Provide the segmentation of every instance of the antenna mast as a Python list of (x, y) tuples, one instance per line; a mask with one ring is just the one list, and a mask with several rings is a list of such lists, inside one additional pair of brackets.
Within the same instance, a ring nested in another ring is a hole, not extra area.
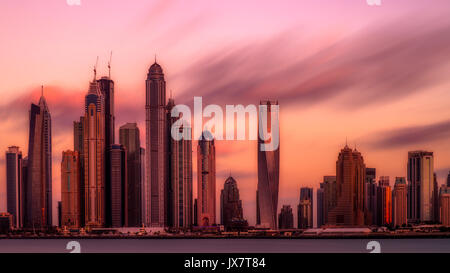
[(98, 60), (99, 59), (97, 55), (96, 63), (94, 67), (94, 82), (96, 79), (96, 74), (97, 70)]
[(111, 70), (111, 64), (112, 56), (112, 52), (111, 50), (110, 56), (109, 63), (108, 61), (108, 66), (109, 78), (111, 78), (111, 72), (110, 74)]

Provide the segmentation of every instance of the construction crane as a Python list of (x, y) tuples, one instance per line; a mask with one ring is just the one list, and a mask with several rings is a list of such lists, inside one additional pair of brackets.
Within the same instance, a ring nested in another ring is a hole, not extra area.
[(94, 81), (96, 81), (96, 76), (98, 61), (99, 57), (97, 55), (96, 65), (95, 63), (94, 70)]

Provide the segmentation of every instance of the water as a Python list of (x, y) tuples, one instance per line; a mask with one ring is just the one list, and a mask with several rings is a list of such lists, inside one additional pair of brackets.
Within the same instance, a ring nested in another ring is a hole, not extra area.
[[(341, 253), (370, 252), (367, 248), (367, 244), (373, 240), (365, 239), (78, 239), (1, 239), (0, 244), (0, 253), (66, 253), (71, 251), (66, 249), (68, 242), (73, 241), (79, 241), (82, 253), (117, 253)], [(406, 252), (410, 253), (419, 252), (437, 253), (441, 252), (450, 253), (450, 239), (375, 239), (380, 245), (380, 251), (384, 253)]]

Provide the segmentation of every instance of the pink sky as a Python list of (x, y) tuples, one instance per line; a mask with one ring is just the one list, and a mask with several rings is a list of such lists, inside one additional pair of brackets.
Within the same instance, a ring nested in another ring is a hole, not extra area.
[[(390, 175), (392, 184), (395, 176), (406, 176), (407, 151), (417, 149), (428, 149), (435, 152), (435, 167), (441, 184), (450, 168), (450, 36), (450, 2), (446, 0), (425, 1), (401, 0), (383, 0), (380, 7), (368, 6), (365, 0), (325, 1), (176, 1), (172, 0), (144, 1), (81, 0), (81, 6), (68, 6), (65, 0), (40, 1), (4, 0), (0, 5), (0, 76), (0, 133), (0, 151), (6, 151), (8, 146), (17, 145), (27, 154), (29, 103), (38, 101), (40, 84), (46, 85), (45, 92), (53, 119), (53, 167), (54, 207), (60, 198), (60, 160), (62, 150), (72, 149), (72, 121), (83, 115), (83, 101), (96, 57), (100, 58), (98, 72), (100, 76), (107, 74), (106, 64), (112, 50), (112, 76), (116, 85), (116, 128), (127, 122), (137, 122), (144, 133), (144, 106), (146, 73), (156, 54), (166, 76), (167, 91), (172, 90), (177, 103), (192, 104), (193, 96), (203, 96), (204, 104), (257, 104), (261, 98), (280, 99), (281, 119), (281, 165), (279, 206), (289, 204), (296, 208), (300, 186), (317, 187), (324, 175), (334, 175), (337, 156), (347, 137), (351, 146), (356, 145), (363, 154), (367, 166), (377, 168), (377, 175)], [(244, 214), (252, 225), (255, 221), (255, 195), (257, 179), (256, 143), (248, 141), (217, 143), (217, 201), (226, 176), (231, 172), (238, 182), (244, 204)], [(0, 159), (0, 211), (6, 211), (4, 154)]]

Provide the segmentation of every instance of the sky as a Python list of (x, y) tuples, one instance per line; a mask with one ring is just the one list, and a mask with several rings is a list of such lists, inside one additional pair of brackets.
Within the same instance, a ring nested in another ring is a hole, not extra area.
[[(0, 4), (0, 151), (6, 151), (8, 146), (18, 145), (26, 156), (28, 149), (28, 113), (31, 103), (38, 103), (41, 84), (52, 115), (53, 137), (53, 189), (54, 223), (56, 223), (56, 201), (60, 200), (60, 164), (62, 151), (73, 148), (73, 121), (84, 114), (84, 98), (93, 75), (93, 67), (98, 56), (98, 76), (108, 75), (107, 65), (112, 50), (111, 76), (115, 82), (116, 129), (127, 122), (137, 122), (141, 132), (141, 143), (145, 143), (145, 80), (148, 69), (155, 59), (163, 67), (168, 93), (172, 91), (175, 103), (192, 105), (194, 96), (202, 96), (204, 104), (258, 104), (261, 99), (277, 99), (280, 105), (280, 175), (279, 210), (283, 204), (292, 205), (295, 215), (301, 187), (318, 187), (324, 175), (334, 175), (338, 153), (345, 143), (361, 151), (367, 167), (377, 167), (377, 176), (390, 176), (392, 186), (396, 176), (406, 176), (407, 151), (423, 149), (434, 151), (435, 169), (440, 185), (444, 182), (450, 167), (450, 28), (450, 0), (382, 0), (381, 6), (369, 6), (365, 0), (256, 1), (96, 0), (82, 0), (79, 6), (69, 6), (65, 0), (3, 0)], [(224, 182), (230, 173), (237, 181), (244, 207), (244, 215), (251, 225), (255, 223), (257, 175), (257, 145), (255, 141), (216, 141), (217, 203)], [(5, 154), (0, 157), (0, 211), (6, 211)], [(197, 187), (194, 172), (194, 196)], [(196, 145), (192, 160), (196, 161)]]

